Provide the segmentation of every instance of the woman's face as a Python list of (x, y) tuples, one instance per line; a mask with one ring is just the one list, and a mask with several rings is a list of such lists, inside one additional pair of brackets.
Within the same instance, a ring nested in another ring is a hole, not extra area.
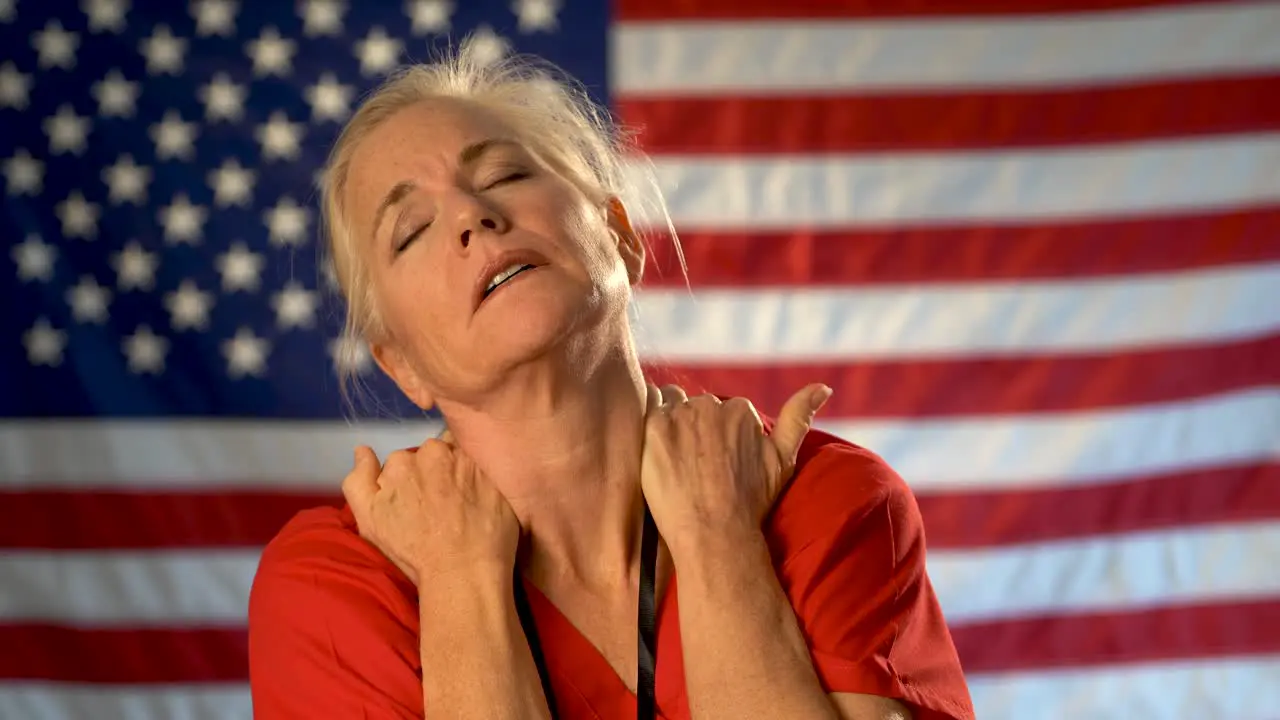
[(496, 113), (463, 101), (439, 100), (418, 104), (395, 114), (359, 143), (351, 162), (345, 200), (358, 248), (367, 267), (386, 336), (373, 344), (375, 358), (416, 404), (427, 408), (442, 398), (465, 403), (497, 385), (514, 369), (589, 343), (616, 343), (626, 336), (625, 312), (631, 284), (638, 280), (644, 260), (641, 247), (619, 204), (595, 202), (526, 147)]

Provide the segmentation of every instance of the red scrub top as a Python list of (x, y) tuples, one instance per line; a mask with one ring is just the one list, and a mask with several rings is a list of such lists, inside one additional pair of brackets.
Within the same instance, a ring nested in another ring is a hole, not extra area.
[[(957, 654), (925, 570), (925, 544), (919, 508), (903, 480), (874, 453), (813, 430), (802, 447), (797, 473), (764, 526), (778, 577), (796, 613), (824, 688), (830, 692), (863, 693), (898, 699), (912, 708), (916, 720), (972, 720), (974, 713)], [(249, 657), (252, 698), (256, 720), (281, 720), (287, 718), (424, 719), (415, 587), (378, 551), (359, 537), (349, 509), (320, 508), (304, 511), (290, 521), (265, 549), (252, 589), (249, 610)], [(635, 698), (605, 660), (536, 588), (525, 582), (560, 714), (566, 720), (635, 719)], [(661, 718), (689, 720), (674, 575), (659, 601), (656, 695)]]

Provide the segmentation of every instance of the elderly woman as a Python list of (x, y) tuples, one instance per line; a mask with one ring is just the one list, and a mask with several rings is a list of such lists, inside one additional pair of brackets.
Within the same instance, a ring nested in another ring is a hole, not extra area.
[(337, 141), (323, 182), (330, 251), (349, 309), (347, 332), (366, 341), (381, 370), (420, 408), (438, 408), (451, 433), (380, 459), (361, 446), (343, 486), (347, 507), (308, 510), (295, 517), (264, 550), (249, 605), (250, 677), (256, 718), (865, 718), (968, 719), (974, 715), (959, 662), (925, 570), (924, 540), (917, 506), (904, 482), (873, 453), (808, 427), (831, 390), (817, 384), (801, 389), (771, 422), (742, 398), (688, 397), (677, 387), (654, 388), (642, 375), (627, 314), (631, 291), (641, 280), (646, 248), (623, 206), (623, 142), (583, 94), (524, 63), (478, 66), (464, 52), (435, 64), (411, 67), (365, 101)]

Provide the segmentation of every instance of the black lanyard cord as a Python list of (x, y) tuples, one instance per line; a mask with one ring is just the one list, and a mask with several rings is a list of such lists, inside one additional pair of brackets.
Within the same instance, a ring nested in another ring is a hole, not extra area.
[(651, 720), (656, 717), (655, 685), (656, 681), (656, 565), (658, 545), (658, 531), (646, 502), (641, 549), (641, 573), (639, 583), (638, 622), (637, 720)]
[[(655, 684), (656, 680), (656, 565), (658, 545), (658, 531), (646, 502), (641, 547), (641, 568), (637, 622), (638, 632), (637, 703), (637, 720), (653, 720), (656, 716)], [(558, 717), (552, 685), (519, 568), (515, 572), (514, 584), (517, 612), (540, 677), (544, 693), (553, 720)]]

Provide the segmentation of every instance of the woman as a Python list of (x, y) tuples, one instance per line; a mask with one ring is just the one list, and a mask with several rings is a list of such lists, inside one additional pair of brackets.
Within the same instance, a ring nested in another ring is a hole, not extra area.
[(379, 366), (416, 405), (441, 411), (451, 434), (380, 459), (362, 446), (343, 485), (347, 508), (309, 510), (294, 518), (264, 551), (250, 600), (250, 675), (257, 718), (622, 718), (653, 713), (665, 718), (972, 718), (962, 671), (927, 576), (919, 512), (904, 482), (874, 454), (808, 427), (830, 390), (818, 384), (800, 390), (770, 425), (742, 398), (686, 397), (679, 388), (645, 383), (626, 314), (631, 291), (640, 281), (646, 253), (623, 204), (622, 144), (584, 97), (525, 65), (474, 66), (465, 50), (453, 59), (401, 73), (365, 102), (336, 143), (324, 181), (324, 200), (332, 258), (349, 308), (348, 333), (367, 341)]

